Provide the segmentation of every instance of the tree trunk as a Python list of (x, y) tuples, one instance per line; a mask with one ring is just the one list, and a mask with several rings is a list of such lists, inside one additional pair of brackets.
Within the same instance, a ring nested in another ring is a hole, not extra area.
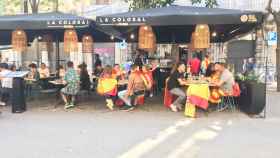
[(30, 5), (31, 7), (32, 13), (38, 13), (39, 6), (40, 0), (29, 0)]
[(28, 0), (24, 0), (23, 5), (23, 12), (26, 14), (28, 14)]
[(54, 0), (54, 11), (57, 12), (58, 12), (59, 8), (59, 0)]

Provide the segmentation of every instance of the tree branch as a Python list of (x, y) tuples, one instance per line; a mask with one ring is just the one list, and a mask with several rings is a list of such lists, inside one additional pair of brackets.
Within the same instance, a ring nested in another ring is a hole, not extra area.
[(272, 0), (269, 0), (268, 3), (267, 7), (266, 8), (267, 11), (274, 16), (275, 16), (275, 10), (273, 10), (272, 5)]
[(41, 0), (37, 0), (36, 7), (37, 9), (39, 7), (40, 1)]

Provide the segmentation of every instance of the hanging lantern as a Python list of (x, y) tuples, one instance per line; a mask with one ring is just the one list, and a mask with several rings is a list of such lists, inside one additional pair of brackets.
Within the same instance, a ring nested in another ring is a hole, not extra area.
[(206, 24), (198, 24), (195, 29), (194, 38), (193, 36), (194, 47), (196, 49), (200, 49), (209, 48), (210, 46), (210, 35), (209, 26)]
[(43, 50), (49, 52), (53, 52), (54, 48), (53, 50), (53, 38), (50, 34), (46, 34), (42, 36), (42, 41), (43, 43), (42, 48)]
[(139, 30), (138, 41), (138, 45), (139, 49), (148, 50), (154, 50), (156, 47), (156, 39), (155, 35), (151, 26), (143, 25), (145, 26), (140, 26)]
[(93, 40), (92, 36), (88, 35), (84, 35), (82, 39), (82, 47), (83, 53), (93, 53)]
[(27, 37), (26, 33), (22, 30), (20, 29), (16, 29), (16, 30), (12, 32), (12, 47), (14, 51), (20, 52), (24, 52), (26, 50), (27, 46)]
[(73, 52), (78, 52), (78, 37), (76, 31), (73, 29), (67, 29), (69, 30), (65, 30), (64, 35), (64, 52), (68, 53)]

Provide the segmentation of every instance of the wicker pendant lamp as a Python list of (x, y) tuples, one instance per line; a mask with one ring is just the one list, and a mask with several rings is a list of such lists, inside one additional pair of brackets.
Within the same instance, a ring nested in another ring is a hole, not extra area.
[(78, 37), (76, 31), (73, 29), (67, 29), (69, 30), (65, 30), (64, 35), (64, 52), (67, 53), (74, 52), (78, 52)]
[(192, 34), (193, 48), (196, 49), (200, 49), (209, 48), (210, 46), (210, 33), (209, 26), (206, 24), (198, 24), (195, 29), (195, 31), (193, 35)]
[(16, 30), (12, 32), (12, 47), (14, 51), (20, 52), (24, 52), (26, 50), (27, 46), (27, 36), (25, 32), (26, 31), (24, 31), (20, 29), (16, 29)]
[(91, 35), (84, 35), (82, 38), (82, 49), (83, 53), (93, 53), (93, 48), (94, 50), (93, 43), (93, 39)]
[(138, 48), (143, 50), (150, 51), (155, 50), (156, 48), (156, 37), (151, 26), (143, 25), (144, 26), (140, 26), (139, 30), (138, 39)]

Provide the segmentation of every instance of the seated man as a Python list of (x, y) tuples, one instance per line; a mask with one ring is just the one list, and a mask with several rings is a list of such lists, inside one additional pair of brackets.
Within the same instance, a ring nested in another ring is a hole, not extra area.
[(40, 77), (40, 75), (38, 71), (37, 72), (37, 68), (36, 64), (33, 63), (29, 65), (30, 71), (30, 73), (28, 75), (28, 79), (33, 79), (34, 81), (38, 81)]
[(41, 66), (38, 71), (39, 71), (40, 77), (40, 83), (39, 83), (43, 90), (44, 89), (48, 89), (49, 87), (48, 78), (50, 77), (50, 73), (48, 67), (47, 68), (46, 64), (42, 63)]
[(78, 67), (78, 70), (80, 78), (80, 90), (84, 90), (88, 92), (90, 91), (91, 84), (90, 79), (90, 78), (89, 74), (87, 70), (87, 66), (84, 62), (82, 65), (81, 63)]
[(40, 77), (40, 75), (37, 69), (37, 65), (33, 63), (29, 65), (30, 71), (27, 77), (28, 81), (27, 79), (25, 87), (26, 92), (25, 92), (27, 96), (32, 96), (32, 92), (34, 92), (31, 90), (35, 88), (37, 84), (34, 84), (38, 82), (36, 81), (39, 81)]
[(224, 63), (218, 63), (220, 62), (216, 63), (215, 64), (215, 70), (220, 73), (220, 80), (218, 82), (214, 82), (214, 84), (218, 86), (226, 95), (231, 95), (233, 91), (233, 86), (235, 82), (233, 74), (226, 68)]
[(179, 62), (176, 66), (176, 68), (174, 72), (172, 72), (167, 83), (167, 88), (170, 92), (172, 94), (176, 96), (178, 96), (178, 98), (172, 103), (170, 107), (173, 112), (177, 112), (179, 108), (180, 110), (181, 108), (181, 104), (186, 98), (186, 93), (182, 86), (186, 84), (186, 81), (184, 81), (184, 75), (186, 67), (185, 66), (184, 62)]
[(64, 77), (64, 81), (66, 82), (65, 87), (61, 89), (61, 94), (62, 98), (65, 103), (65, 109), (71, 108), (75, 106), (75, 98), (80, 88), (80, 78), (77, 72), (74, 68), (74, 66), (73, 62), (69, 61), (67, 64), (68, 69)]
[(119, 98), (123, 100), (125, 102), (126, 106), (124, 106), (122, 110), (130, 111), (134, 109), (135, 107), (135, 99), (139, 96), (144, 95), (145, 93), (146, 88), (144, 79), (142, 76), (141, 78), (141, 74), (139, 70), (139, 66), (135, 65), (133, 65), (131, 69), (131, 74), (130, 74), (128, 83), (127, 90), (121, 91), (118, 93)]

